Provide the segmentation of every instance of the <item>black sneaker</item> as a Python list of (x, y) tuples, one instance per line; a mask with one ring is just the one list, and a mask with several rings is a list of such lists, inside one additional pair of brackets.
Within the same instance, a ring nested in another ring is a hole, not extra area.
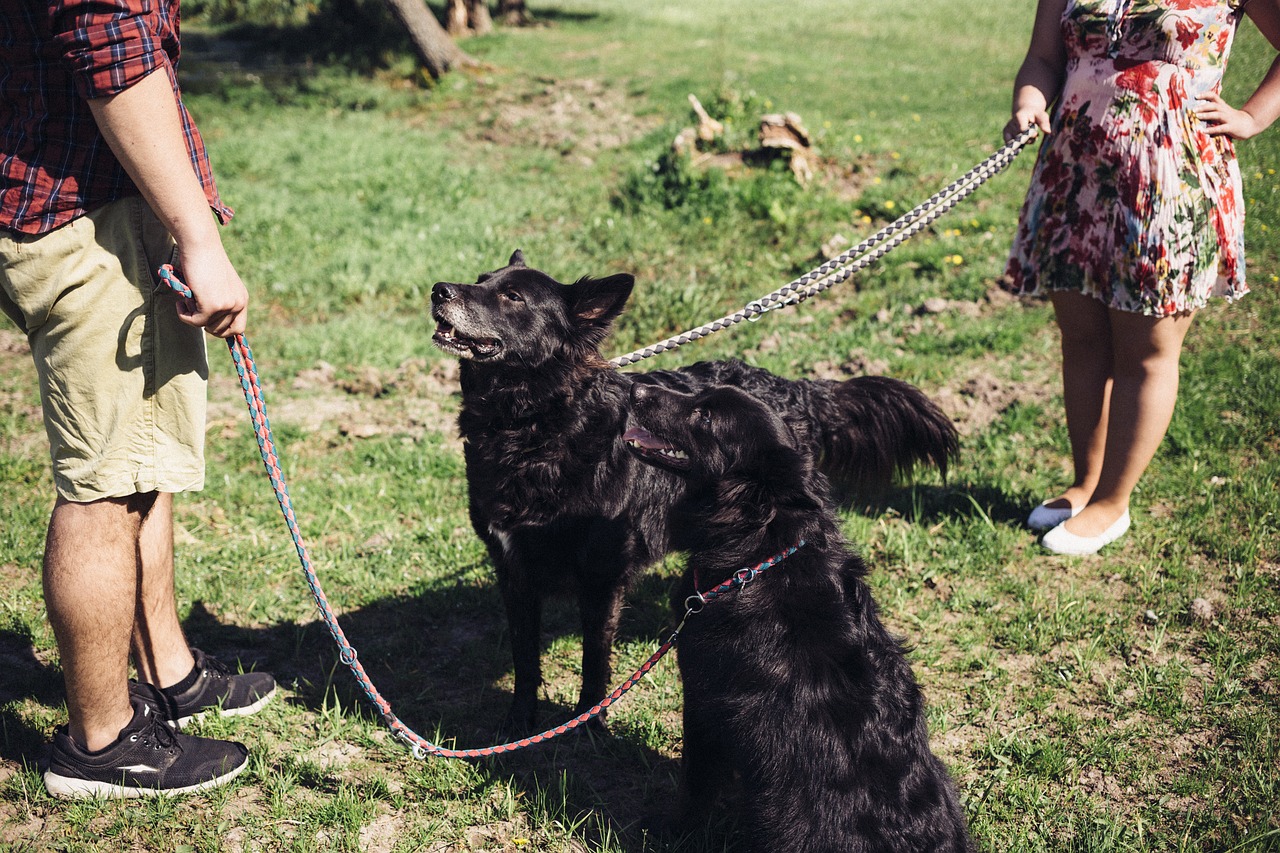
[(191, 673), (182, 681), (170, 687), (151, 691), (146, 701), (153, 701), (150, 697), (158, 697), (160, 713), (179, 728), (216, 710), (221, 716), (241, 716), (255, 713), (267, 704), (276, 691), (276, 682), (270, 674), (261, 672), (233, 674), (225, 664), (197, 649), (192, 649), (196, 664)]
[(89, 753), (71, 738), (65, 725), (55, 732), (50, 766), (43, 776), (46, 788), (51, 795), (62, 798), (117, 798), (183, 794), (220, 786), (239, 775), (247, 766), (248, 752), (240, 743), (184, 735), (173, 731), (150, 704), (136, 699), (132, 700), (134, 717), (115, 742), (103, 750)]

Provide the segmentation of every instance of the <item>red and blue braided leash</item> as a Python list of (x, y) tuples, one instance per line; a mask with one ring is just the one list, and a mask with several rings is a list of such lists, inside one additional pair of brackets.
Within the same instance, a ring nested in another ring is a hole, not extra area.
[[(564, 735), (599, 716), (633, 687), (674, 646), (687, 618), (701, 610), (702, 605), (732, 590), (747, 585), (762, 572), (780, 563), (805, 544), (803, 540), (779, 554), (753, 567), (742, 569), (713, 589), (689, 597), (684, 618), (668, 639), (627, 679), (597, 705), (561, 725), (522, 739), (498, 745), (471, 749), (451, 749), (434, 744), (421, 737), (399, 720), (369, 678), (328, 603), (303, 541), (275, 446), (252, 353), (242, 333), (226, 339), (247, 405), (262, 460), (303, 568), (306, 581), (323, 620), (339, 649), (340, 660), (349, 670), (393, 734), (411, 746), (415, 757), (431, 756), (459, 759), (485, 758), (508, 753)], [(192, 292), (178, 278), (171, 265), (166, 265), (157, 272), (167, 286), (184, 297), (193, 298)]]

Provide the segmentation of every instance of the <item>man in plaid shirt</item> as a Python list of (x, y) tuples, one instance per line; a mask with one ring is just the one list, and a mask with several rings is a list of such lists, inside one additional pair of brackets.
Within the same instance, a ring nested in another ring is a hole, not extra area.
[[(223, 248), (218, 228), (232, 213), (218, 195), (201, 138), (182, 103), (175, 73), (179, 50), (178, 0), (0, 0), (0, 306), (28, 337), (39, 378), (57, 496), (50, 520), (43, 569), (46, 610), (55, 633), (67, 694), (68, 724), (56, 730), (45, 785), (57, 797), (135, 796), (192, 791), (223, 784), (245, 769), (248, 754), (242, 744), (180, 734), (180, 725), (213, 709), (225, 714), (254, 713), (275, 693), (275, 680), (265, 673), (233, 674), (229, 668), (187, 644), (178, 618), (174, 587), (172, 493), (202, 488), (206, 364), (203, 332), (224, 338), (246, 330), (248, 292)], [(195, 298), (180, 298), (157, 286), (153, 274), (165, 262), (177, 263)], [(128, 679), (131, 654), (138, 681)]]

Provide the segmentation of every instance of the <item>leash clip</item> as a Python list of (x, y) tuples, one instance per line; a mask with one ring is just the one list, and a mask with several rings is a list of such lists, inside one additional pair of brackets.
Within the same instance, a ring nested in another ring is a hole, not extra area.
[(777, 300), (770, 304), (766, 305), (763, 300), (754, 300), (746, 306), (746, 310), (751, 316), (746, 317), (748, 322), (756, 322), (768, 312), (782, 308), (797, 301), (793, 298), (788, 300)]
[(679, 623), (673, 631), (669, 639), (669, 642), (675, 642), (683, 630), (691, 615), (700, 612), (691, 608), (687, 610)]
[(685, 600), (686, 611), (681, 620), (670, 637), (670, 641), (674, 642), (679, 636), (688, 620), (691, 616), (701, 612), (704, 608), (707, 600), (701, 592), (697, 592), (689, 597)]

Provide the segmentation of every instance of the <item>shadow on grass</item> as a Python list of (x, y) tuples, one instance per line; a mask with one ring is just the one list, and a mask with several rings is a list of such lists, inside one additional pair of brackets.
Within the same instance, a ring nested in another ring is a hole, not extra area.
[(1023, 494), (1011, 494), (995, 486), (966, 482), (943, 485), (917, 485), (894, 488), (871, 501), (841, 500), (841, 505), (848, 509), (856, 509), (871, 515), (878, 515), (888, 510), (892, 510), (908, 521), (924, 525), (931, 525), (943, 520), (969, 520), (982, 517), (994, 524), (1021, 524), (1032, 505), (1030, 496)]
[(57, 708), (62, 705), (64, 697), (61, 672), (57, 667), (42, 662), (36, 657), (30, 635), (10, 630), (0, 630), (0, 669), (4, 674), (0, 683), (0, 758), (20, 764), (35, 764), (45, 760), (47, 751), (46, 734), (31, 725), (24, 714), (18, 713), (14, 708), (27, 699), (48, 707)]
[[(380, 600), (342, 615), (338, 621), (372, 682), (403, 723), (428, 740), (459, 748), (493, 745), (510, 700), (510, 663), (504, 612), (495, 586), (448, 578), (422, 594)], [(637, 853), (653, 851), (719, 851), (731, 848), (731, 823), (719, 821), (698, 838), (655, 841), (643, 828), (648, 818), (666, 815), (675, 792), (679, 761), (644, 745), (637, 737), (583, 731), (479, 764), (486, 778), (510, 782), (536, 822), (559, 822), (589, 845)], [(283, 623), (255, 629), (222, 622), (203, 602), (195, 602), (183, 625), (191, 644), (234, 666), (268, 671), (292, 691), (291, 701), (316, 713), (335, 705), (374, 717), (373, 706), (338, 657), (336, 644), (323, 622)], [(0, 663), (6, 675), (0, 682), (0, 757), (18, 764), (42, 766), (48, 757), (47, 733), (32, 725), (18, 709), (29, 701), (57, 710), (65, 700), (59, 669), (38, 659), (30, 636), (0, 630)], [(652, 638), (655, 649), (673, 625), (667, 603), (672, 579), (651, 573), (631, 593), (620, 639), (641, 642)], [(544, 663), (546, 645), (577, 632), (576, 608), (570, 601), (549, 600), (544, 617)], [(571, 705), (542, 700), (539, 722), (548, 727), (573, 717)], [(333, 784), (326, 772), (302, 782), (320, 791)], [(576, 672), (576, 661), (565, 660), (568, 669)]]
[[(338, 622), (370, 680), (401, 722), (426, 740), (452, 748), (483, 747), (512, 739), (500, 732), (510, 699), (511, 666), (504, 611), (496, 586), (460, 579), (446, 579), (420, 594), (379, 600), (341, 615)], [(552, 741), (478, 763), (487, 778), (510, 783), (536, 824), (557, 821), (594, 849), (607, 847), (633, 853), (656, 851), (716, 851), (731, 849), (731, 823), (718, 822), (697, 839), (655, 840), (644, 828), (649, 819), (667, 814), (675, 793), (679, 762), (626, 733), (603, 734), (583, 729)], [(324, 622), (284, 623), (255, 630), (224, 624), (197, 602), (184, 625), (191, 643), (226, 661), (269, 671), (292, 690), (291, 701), (316, 713), (336, 706), (376, 717), (374, 707), (337, 654), (337, 646)], [(650, 573), (630, 593), (618, 639), (658, 645), (674, 625), (667, 602), (674, 579)], [(548, 678), (576, 696), (578, 655), (565, 653), (553, 660), (546, 647), (578, 633), (577, 607), (571, 600), (550, 599), (544, 610), (544, 667)], [(571, 704), (542, 699), (538, 728), (549, 728), (575, 716)], [(324, 775), (303, 783), (325, 790), (331, 782)], [(615, 683), (632, 673), (615, 672)], [(676, 666), (673, 655), (660, 665)]]

